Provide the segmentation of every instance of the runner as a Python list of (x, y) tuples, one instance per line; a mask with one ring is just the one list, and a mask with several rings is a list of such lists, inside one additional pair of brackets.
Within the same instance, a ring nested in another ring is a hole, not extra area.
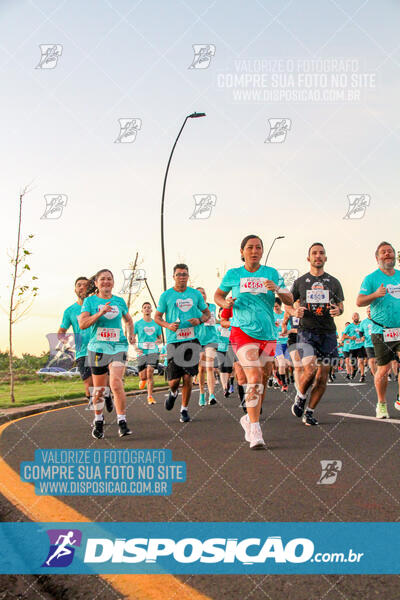
[[(378, 400), (376, 408), (376, 417), (381, 419), (390, 417), (387, 410), (386, 393), (389, 373), (391, 368), (391, 361), (396, 359), (396, 354), (400, 354), (400, 270), (394, 268), (396, 261), (396, 252), (390, 243), (383, 241), (378, 246), (375, 253), (378, 269), (366, 276), (362, 283), (356, 303), (359, 307), (371, 305), (370, 318), (373, 323), (371, 331), (371, 338), (374, 348), (377, 367), (374, 380)], [(400, 410), (399, 392), (394, 403), (395, 409)]]
[(203, 287), (195, 288), (200, 292), (211, 314), (209, 320), (201, 324), (198, 329), (198, 338), (202, 348), (200, 356), (199, 369), (198, 375), (200, 392), (199, 399), (199, 405), (204, 407), (207, 403), (205, 396), (205, 375), (207, 375), (207, 385), (209, 396), (208, 405), (216, 405), (217, 401), (215, 397), (215, 385), (214, 362), (216, 357), (218, 344), (218, 337), (216, 329), (216, 308), (215, 304), (207, 303), (207, 298), (206, 293)]
[(365, 343), (364, 344), (368, 360), (368, 365), (372, 374), (375, 375), (376, 369), (376, 361), (374, 347), (372, 342), (371, 335), (373, 324), (370, 318), (371, 314), (371, 310), (370, 306), (367, 306), (367, 318), (363, 319), (360, 325), (360, 329), (365, 339)]
[(287, 329), (284, 333), (282, 329), (285, 313), (282, 309), (282, 301), (278, 296), (275, 300), (274, 307), (275, 325), (277, 328), (277, 335), (278, 335), (275, 354), (275, 358), (277, 362), (278, 368), (276, 376), (282, 392), (288, 392), (288, 383), (286, 379), (286, 373), (288, 366), (289, 354), (287, 350), (287, 344), (288, 340)]
[[(346, 374), (346, 379), (350, 380), (351, 374), (350, 356), (349, 353), (350, 340), (348, 339), (344, 339), (344, 330), (340, 338), (340, 342), (342, 343), (344, 362), (345, 362)], [(350, 326), (350, 321), (345, 323), (345, 329), (349, 324)]]
[[(229, 340), (231, 329), (230, 323), (226, 326), (223, 326), (220, 321), (216, 328), (218, 339), (218, 343), (216, 361), (219, 370), (221, 383), (226, 399), (230, 394), (230, 377), (233, 371), (233, 362), (227, 354), (230, 348)], [(220, 306), (218, 314), (218, 318), (221, 319), (222, 308)]]
[(95, 281), (98, 292), (84, 300), (79, 321), (81, 329), (90, 328), (90, 339), (88, 345), (88, 363), (91, 368), (94, 385), (94, 396), (95, 418), (92, 433), (93, 437), (99, 439), (104, 438), (104, 428), (103, 407), (104, 391), (107, 386), (108, 372), (110, 377), (110, 386), (113, 393), (117, 414), (117, 420), (120, 438), (131, 433), (126, 420), (126, 397), (123, 383), (128, 347), (128, 341), (124, 334), (121, 324), (122, 318), (128, 326), (129, 343), (133, 343), (133, 322), (124, 299), (112, 294), (114, 283), (113, 274), (107, 269), (102, 269), (95, 275)]
[[(286, 309), (284, 312), (284, 318), (282, 324), (282, 334), (288, 334), (287, 347), (294, 370), (294, 382), (296, 389), (296, 393), (298, 390), (299, 380), (303, 371), (303, 367), (297, 347), (297, 338), (299, 322), (300, 321), (299, 317), (290, 316)], [(293, 308), (297, 308), (300, 304), (298, 300), (293, 304)]]
[[(173, 270), (174, 286), (162, 293), (154, 318), (155, 322), (162, 327), (166, 328), (167, 356), (168, 363), (167, 374), (170, 391), (165, 403), (166, 410), (172, 410), (179, 393), (179, 383), (182, 378), (182, 403), (180, 413), (180, 422), (185, 423), (191, 420), (188, 411), (188, 406), (192, 389), (192, 379), (198, 372), (199, 359), (201, 348), (198, 338), (199, 325), (209, 319), (211, 314), (200, 292), (188, 286), (189, 271), (187, 264), (176, 264)], [(162, 319), (164, 312), (166, 320)]]
[(77, 297), (77, 301), (66, 309), (63, 314), (61, 325), (58, 331), (58, 339), (64, 343), (66, 338), (65, 334), (70, 326), (73, 329), (75, 342), (75, 361), (85, 388), (85, 394), (90, 404), (90, 388), (93, 384), (91, 370), (87, 363), (87, 346), (91, 333), (87, 330), (81, 330), (79, 326), (78, 317), (80, 315), (83, 302), (87, 295), (89, 280), (83, 276), (77, 278), (75, 282), (75, 293)]
[[(240, 364), (237, 356), (234, 352), (229, 337), (228, 339), (229, 344), (226, 355), (225, 364), (227, 360), (228, 365), (233, 363), (237, 384), (238, 393), (240, 400), (240, 406), (246, 414), (247, 410), (245, 400), (245, 386), (247, 383), (245, 372)], [(229, 329), (229, 333), (232, 329), (231, 324), (231, 320), (233, 316), (233, 311), (232, 307), (228, 309), (223, 309), (220, 307), (221, 314), (220, 323), (221, 327)], [(230, 393), (234, 393), (229, 386), (229, 393), (225, 392), (225, 397), (228, 397)]]
[[(327, 381), (331, 365), (338, 360), (336, 329), (334, 317), (343, 314), (343, 302), (344, 298), (341, 283), (323, 270), (327, 259), (325, 249), (322, 243), (316, 242), (310, 246), (307, 259), (310, 264), (310, 271), (297, 279), (293, 284), (292, 291), (294, 300), (300, 300), (300, 306), (296, 310), (289, 306), (288, 313), (300, 318), (297, 337), (298, 347), (304, 369), (299, 381), (298, 391), (292, 409), (292, 414), (302, 419), (303, 423), (308, 426), (318, 425), (318, 421), (314, 416), (314, 411), (326, 389)], [(307, 399), (307, 392), (311, 387), (311, 393), (306, 411), (305, 406)]]
[[(157, 366), (159, 361), (159, 353), (158, 344), (162, 344), (162, 328), (151, 318), (152, 310), (152, 306), (150, 302), (143, 302), (142, 309), (143, 318), (134, 324), (133, 344), (138, 354), (138, 367), (140, 380), (139, 385), (139, 389), (144, 389), (147, 381), (147, 401), (149, 405), (156, 403), (153, 394), (154, 380), (153, 376), (154, 370)], [(138, 345), (136, 345), (136, 335), (138, 339)]]
[[(277, 334), (273, 309), (276, 293), (286, 304), (291, 305), (293, 301), (292, 296), (286, 289), (282, 289), (283, 281), (276, 269), (260, 264), (263, 253), (263, 244), (261, 238), (255, 235), (248, 235), (242, 240), (240, 251), (244, 266), (228, 270), (214, 296), (215, 302), (220, 306), (226, 309), (233, 307), (232, 327), (230, 340), (233, 348), (245, 373), (247, 381), (246, 396), (247, 414), (239, 420), (245, 432), (245, 438), (250, 444), (251, 449), (265, 448), (259, 418), (264, 390), (266, 362), (270, 371), (275, 350)], [(232, 291), (232, 298), (225, 297)]]
[(358, 369), (361, 373), (360, 382), (365, 382), (364, 361), (366, 354), (364, 347), (364, 337), (362, 334), (360, 318), (358, 313), (354, 313), (352, 317), (352, 323), (349, 324), (344, 331), (343, 336), (344, 340), (349, 339), (349, 354), (351, 370), (351, 379), (354, 379)]

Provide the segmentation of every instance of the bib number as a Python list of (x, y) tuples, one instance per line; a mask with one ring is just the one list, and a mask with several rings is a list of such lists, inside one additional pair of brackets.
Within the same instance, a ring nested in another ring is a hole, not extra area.
[(96, 337), (97, 341), (106, 341), (119, 342), (120, 338), (120, 329), (118, 328), (107, 328), (103, 327), (97, 329), (97, 333)]
[(315, 289), (311, 290), (307, 290), (306, 293), (306, 302), (309, 304), (327, 304), (330, 302), (329, 297), (329, 290)]
[(254, 294), (267, 293), (269, 292), (265, 286), (266, 278), (259, 278), (255, 277), (253, 278), (240, 278), (240, 293), (245, 293), (245, 292)]
[(185, 340), (185, 339), (194, 338), (194, 327), (188, 327), (190, 328), (186, 328), (178, 329), (176, 332), (176, 337), (178, 341)]
[(211, 313), (211, 315), (209, 319), (203, 324), (206, 326), (214, 326), (216, 323), (215, 314), (213, 313)]
[(385, 342), (392, 342), (399, 341), (400, 339), (400, 328), (389, 328), (383, 330), (383, 338)]
[(221, 334), (220, 332), (221, 337), (225, 337), (229, 338), (230, 337), (230, 333), (229, 329), (225, 328), (221, 328)]
[(156, 345), (154, 342), (144, 342), (140, 344), (140, 348), (142, 349), (149, 350), (155, 349)]

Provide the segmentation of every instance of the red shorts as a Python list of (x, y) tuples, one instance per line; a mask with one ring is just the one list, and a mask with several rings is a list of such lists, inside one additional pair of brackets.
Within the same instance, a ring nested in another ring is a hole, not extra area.
[(256, 344), (259, 349), (259, 355), (263, 354), (269, 357), (274, 357), (276, 348), (276, 340), (260, 340), (252, 337), (243, 332), (240, 328), (232, 326), (230, 337), (230, 342), (235, 353), (239, 350), (242, 346), (250, 344)]

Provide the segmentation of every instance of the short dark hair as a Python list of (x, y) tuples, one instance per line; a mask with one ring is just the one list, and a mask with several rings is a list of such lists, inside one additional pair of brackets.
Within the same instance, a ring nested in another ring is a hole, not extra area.
[(345, 325), (349, 325), (350, 323), (351, 322), (346, 322)]
[(75, 281), (75, 284), (74, 284), (76, 287), (77, 282), (83, 280), (88, 281), (90, 280), (86, 277), (84, 276), (80, 276), (82, 277), (78, 277)]
[[(263, 249), (264, 249), (263, 242), (261, 238), (257, 235), (255, 234), (252, 234), (248, 235), (244, 238), (243, 239), (240, 247), (243, 251), (246, 245), (249, 240), (254, 238), (258, 239), (261, 243)], [(241, 259), (244, 263), (244, 259), (243, 256), (241, 256)]]
[(109, 272), (112, 276), (114, 280), (114, 278), (113, 274), (110, 269), (105, 268), (100, 270), (95, 274), (94, 279), (97, 280), (101, 274), (105, 272)]
[(147, 301), (142, 304), (142, 308), (146, 305), (150, 305), (150, 308), (152, 306), (150, 302), (148, 301)]
[(276, 297), (274, 301), (274, 305), (275, 304), (277, 303), (280, 307), (282, 304), (282, 300), (278, 297)]
[(176, 270), (179, 269), (184, 269), (188, 271), (189, 274), (189, 270), (187, 265), (183, 263), (179, 263), (175, 265), (173, 269), (173, 274), (175, 274)]
[(322, 246), (324, 248), (324, 252), (325, 250), (323, 243), (319, 242), (314, 242), (309, 248), (308, 253), (308, 257), (310, 254), (310, 252), (313, 247), (319, 245), (317, 246)]
[(388, 242), (384, 241), (382, 241), (378, 246), (375, 252), (375, 257), (379, 256), (378, 255), (379, 249), (383, 246), (387, 245), (391, 247), (394, 253), (395, 253), (395, 249), (394, 249), (393, 245)]

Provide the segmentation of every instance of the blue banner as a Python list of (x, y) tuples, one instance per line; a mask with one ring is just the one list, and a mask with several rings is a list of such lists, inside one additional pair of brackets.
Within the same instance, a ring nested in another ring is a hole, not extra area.
[(266, 523), (258, 522), (154, 523), (0, 523), (0, 574), (108, 574), (264, 574), (400, 574), (400, 523)]

